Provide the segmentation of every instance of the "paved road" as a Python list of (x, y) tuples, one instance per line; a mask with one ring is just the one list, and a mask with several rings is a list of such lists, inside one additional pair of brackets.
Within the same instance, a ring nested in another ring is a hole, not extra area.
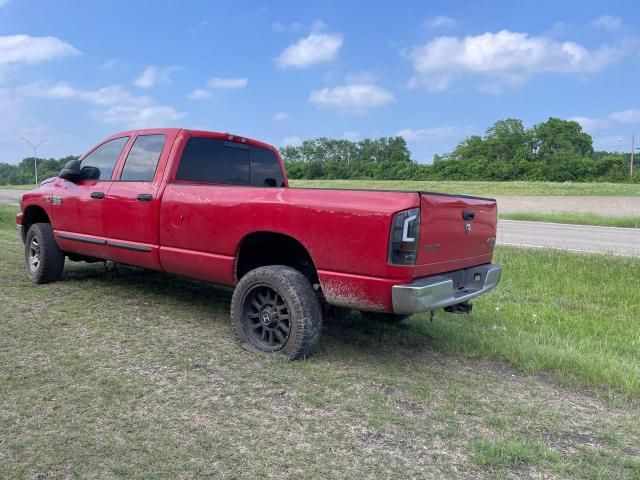
[(22, 190), (0, 189), (0, 202), (10, 202), (15, 203), (19, 202), (21, 195), (26, 191)]
[(579, 196), (500, 196), (496, 197), (498, 204), (499, 212), (504, 213), (524, 212), (547, 213), (562, 213), (566, 212), (579, 213), (587, 212), (600, 215), (611, 216), (640, 216), (640, 184), (638, 196), (632, 197)]
[(534, 247), (545, 247), (584, 252), (599, 253), (611, 253), (619, 255), (625, 255), (640, 256), (640, 229), (589, 226), (506, 220), (499, 220), (497, 240), (498, 244), (525, 246)]

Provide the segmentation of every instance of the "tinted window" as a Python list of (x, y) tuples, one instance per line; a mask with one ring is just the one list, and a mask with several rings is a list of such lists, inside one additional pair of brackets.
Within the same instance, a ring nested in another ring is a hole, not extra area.
[(153, 180), (157, 164), (167, 136), (160, 134), (154, 135), (148, 135), (138, 136), (128, 154), (120, 180), (128, 181), (145, 181), (149, 182)]
[(231, 184), (265, 186), (284, 186), (284, 181), (279, 162), (276, 156), (272, 151), (258, 147), (215, 139), (197, 137), (189, 139), (182, 156), (176, 177), (179, 180)]
[(252, 146), (250, 155), (251, 161), (251, 184), (258, 186), (275, 186), (280, 187), (284, 186), (284, 180), (281, 167), (277, 157), (273, 151), (258, 147)]
[(81, 166), (84, 167), (90, 166), (99, 169), (99, 176), (95, 175), (96, 179), (103, 180), (107, 180), (111, 179), (113, 170), (121, 152), (129, 137), (121, 137), (107, 142), (98, 147), (81, 160)]

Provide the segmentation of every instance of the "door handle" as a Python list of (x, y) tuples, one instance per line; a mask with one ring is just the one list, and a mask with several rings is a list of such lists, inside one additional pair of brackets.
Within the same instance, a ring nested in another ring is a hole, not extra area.
[(90, 197), (94, 199), (103, 199), (105, 196), (104, 192), (100, 192), (99, 191), (95, 192), (91, 192)]
[(152, 194), (138, 194), (136, 198), (139, 201), (151, 201), (153, 198)]

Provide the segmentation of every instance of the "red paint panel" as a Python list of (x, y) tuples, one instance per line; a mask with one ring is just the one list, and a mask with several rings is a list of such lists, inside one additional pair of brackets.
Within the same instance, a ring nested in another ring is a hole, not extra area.
[[(497, 222), (497, 210), (495, 201), (491, 200), (461, 197), (443, 196), (435, 194), (421, 194), (421, 214), (419, 251), (417, 258), (417, 274), (422, 276), (490, 262), (493, 252), (493, 244), (489, 241), (491, 237), (495, 238)], [(474, 212), (474, 220), (465, 220), (462, 212)]]
[(250, 233), (264, 231), (285, 234), (299, 241), (309, 252), (317, 268), (361, 275), (411, 279), (413, 268), (387, 266), (388, 242), (391, 217), (394, 212), (417, 206), (419, 197), (417, 193), (251, 187), (170, 183), (165, 189), (160, 217), (160, 241), (163, 246), (227, 256), (235, 256), (243, 239)]
[(405, 280), (371, 277), (320, 270), (318, 272), (324, 295), (330, 304), (347, 308), (370, 311), (393, 311), (391, 292), (393, 285), (404, 283), (409, 280)]
[(230, 286), (234, 285), (234, 272), (235, 258), (231, 256), (226, 256), (162, 246), (160, 249), (160, 261), (164, 271), (177, 274), (196, 279)]

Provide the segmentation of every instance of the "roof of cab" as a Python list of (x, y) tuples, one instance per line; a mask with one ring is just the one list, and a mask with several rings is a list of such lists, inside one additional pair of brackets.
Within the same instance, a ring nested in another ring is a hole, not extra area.
[(191, 136), (209, 136), (217, 138), (242, 139), (243, 143), (247, 143), (256, 146), (273, 150), (277, 150), (273, 146), (267, 143), (241, 135), (228, 132), (221, 132), (202, 130), (175, 128), (150, 128), (146, 129), (139, 129), (119, 132), (108, 137), (104, 140), (126, 136), (152, 134), (176, 134), (183, 130), (187, 131)]

